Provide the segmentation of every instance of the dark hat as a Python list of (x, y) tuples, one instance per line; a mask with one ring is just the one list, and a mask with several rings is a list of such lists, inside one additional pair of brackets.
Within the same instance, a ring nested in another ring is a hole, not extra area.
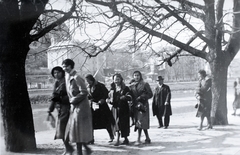
[(164, 80), (165, 79), (161, 76), (158, 76), (156, 81)]
[(62, 67), (58, 66), (57, 66), (55, 67), (51, 70), (52, 77), (53, 76), (54, 78), (54, 70), (56, 70), (60, 72), (62, 72), (64, 78), (65, 74), (65, 73)]

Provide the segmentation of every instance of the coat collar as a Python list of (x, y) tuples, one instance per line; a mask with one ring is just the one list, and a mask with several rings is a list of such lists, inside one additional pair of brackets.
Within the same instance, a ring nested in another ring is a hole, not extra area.
[(74, 79), (77, 73), (76, 70), (72, 70), (71, 72), (67, 74), (68, 76), (68, 80), (70, 81)]
[(142, 80), (138, 82), (134, 82), (133, 85), (133, 91), (137, 92), (141, 92), (139, 91), (144, 89), (145, 82)]

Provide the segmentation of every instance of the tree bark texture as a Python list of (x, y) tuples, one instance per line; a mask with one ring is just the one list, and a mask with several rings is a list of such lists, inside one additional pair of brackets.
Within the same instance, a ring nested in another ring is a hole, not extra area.
[(212, 107), (211, 116), (216, 118), (215, 119), (214, 124), (217, 125), (226, 125), (228, 124), (227, 111), (227, 101), (226, 97), (227, 93), (227, 81), (228, 65), (225, 65), (224, 61), (214, 61), (210, 63), (210, 67), (212, 74), (212, 92), (213, 96), (212, 101)]
[(4, 135), (5, 141), (6, 151), (16, 152), (27, 151), (31, 150), (36, 149), (35, 131), (34, 130), (33, 118), (31, 106), (27, 89), (27, 86), (25, 74), (25, 63), (26, 55), (29, 49), (29, 42), (24, 41), (23, 37), (17, 29), (8, 30), (14, 25), (7, 25), (1, 24), (0, 49), (0, 96), (1, 108), (4, 130)]

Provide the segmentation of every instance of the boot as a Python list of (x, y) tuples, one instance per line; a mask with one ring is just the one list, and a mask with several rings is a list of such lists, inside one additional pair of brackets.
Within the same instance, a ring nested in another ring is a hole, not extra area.
[(74, 153), (74, 147), (73, 149), (72, 145), (70, 145), (68, 141), (64, 141), (65, 148), (65, 152), (61, 155), (72, 155), (73, 151)]
[(82, 143), (77, 143), (77, 155), (83, 155), (82, 150)]

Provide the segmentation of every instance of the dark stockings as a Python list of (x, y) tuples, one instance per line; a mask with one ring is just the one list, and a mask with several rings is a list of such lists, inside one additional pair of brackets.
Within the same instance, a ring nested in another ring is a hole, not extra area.
[(92, 150), (88, 147), (86, 143), (77, 143), (77, 155), (83, 155), (82, 146), (85, 148), (86, 152), (87, 155), (90, 155), (92, 152)]

